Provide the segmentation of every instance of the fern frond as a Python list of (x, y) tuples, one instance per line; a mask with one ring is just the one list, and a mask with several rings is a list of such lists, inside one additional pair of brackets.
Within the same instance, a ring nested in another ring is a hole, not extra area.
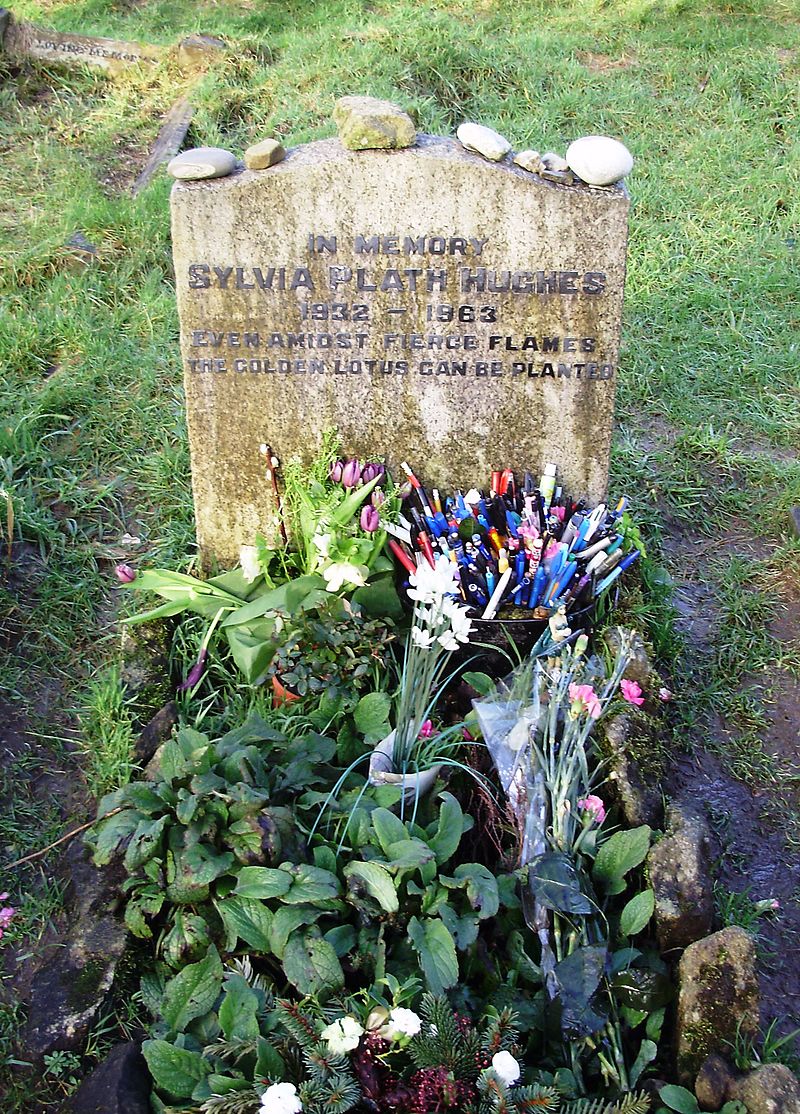
[(564, 1104), (561, 1108), (559, 1114), (646, 1114), (650, 1107), (650, 1096), (640, 1092), (631, 1092), (616, 1100), (611, 1101), (601, 1098), (593, 1099), (580, 1099)]
[(258, 1109), (260, 1102), (260, 1092), (253, 1087), (243, 1091), (230, 1092), (224, 1095), (213, 1095), (203, 1101), (199, 1109), (205, 1114), (249, 1114)]
[(324, 1083), (307, 1081), (300, 1084), (298, 1092), (304, 1114), (344, 1114), (358, 1104), (362, 1095), (359, 1086), (353, 1081), (342, 1076), (333, 1076)]
[(308, 1049), (319, 1041), (319, 1033), (315, 1021), (300, 1009), (296, 1003), (288, 1000), (279, 1000), (276, 1005), (276, 1009), (282, 1024), (291, 1037), (298, 1043), (303, 1050)]
[(481, 1050), (481, 1035), (470, 1027), (466, 1030), (460, 1027), (453, 1010), (446, 998), (426, 993), (422, 998), (420, 1012), (425, 1022), (421, 1033), (410, 1042), (408, 1050), (415, 1065), (418, 1069), (443, 1067), (451, 1072), (456, 1079), (472, 1078), (480, 1066)]
[(257, 1040), (246, 1040), (239, 1038), (226, 1039), (221, 1037), (206, 1046), (205, 1053), (235, 1064), (248, 1055), (255, 1055), (258, 1051), (258, 1045)]
[(556, 1088), (535, 1084), (530, 1086), (515, 1089), (513, 1096), (515, 1110), (525, 1114), (529, 1112), (550, 1111), (558, 1111), (561, 1100), (561, 1096)]
[(313, 1045), (304, 1049), (302, 1053), (305, 1066), (314, 1081), (323, 1082), (348, 1070), (350, 1060), (345, 1055), (331, 1053), (326, 1043), (319, 1041)]

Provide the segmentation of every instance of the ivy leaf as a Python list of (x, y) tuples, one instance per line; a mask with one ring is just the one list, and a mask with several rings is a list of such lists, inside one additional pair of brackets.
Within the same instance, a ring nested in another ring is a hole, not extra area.
[(478, 912), (478, 917), (482, 920), (495, 916), (499, 908), (499, 897), (496, 879), (490, 870), (481, 864), (475, 863), (465, 863), (456, 868), (454, 876), (457, 880), (466, 882), (466, 892), (472, 908)]
[(380, 906), (386, 913), (396, 913), (400, 908), (394, 881), (386, 868), (375, 862), (351, 862), (344, 868), (344, 874), (350, 883), (349, 888), (353, 897), (357, 894), (358, 882), (363, 883), (368, 893)]
[(162, 1006), (162, 1016), (173, 1031), (182, 1032), (190, 1021), (208, 1012), (212, 1009), (220, 990), (223, 972), (219, 955), (215, 947), (211, 946), (205, 958), (197, 963), (187, 965), (183, 970), (166, 984)]
[(241, 897), (255, 899), (264, 899), (280, 897), (286, 893), (292, 884), (292, 879), (286, 871), (279, 869), (254, 866), (246, 866), (238, 871), (236, 885), (234, 893)]
[(254, 1041), (258, 1039), (260, 1031), (257, 1017), (259, 1001), (257, 996), (243, 977), (237, 973), (229, 972), (225, 980), (225, 994), (218, 1011), (218, 1019), (226, 1040)]
[(624, 877), (629, 871), (642, 863), (646, 857), (650, 844), (651, 830), (649, 826), (643, 825), (633, 829), (617, 832), (601, 845), (596, 856), (592, 873), (594, 880), (603, 886), (609, 895), (620, 894), (625, 888)]
[(214, 901), (214, 905), (224, 925), (226, 932), (225, 946), (227, 951), (233, 951), (239, 938), (258, 952), (269, 952), (273, 915), (269, 909), (259, 901), (241, 897), (230, 893), (226, 898)]
[(332, 945), (321, 937), (310, 934), (302, 935), (298, 931), (288, 939), (283, 956), (283, 966), (286, 977), (303, 995), (318, 995), (323, 992), (330, 992), (341, 989), (344, 985), (344, 975), (340, 962)]
[(442, 995), (446, 989), (456, 985), (459, 973), (458, 962), (454, 940), (450, 932), (443, 922), (439, 918), (426, 919), (422, 922), (413, 916), (408, 925), (408, 934), (412, 944), (417, 953), (427, 984), (428, 990), (434, 995)]
[(197, 1083), (204, 1079), (211, 1069), (200, 1053), (178, 1048), (164, 1040), (145, 1040), (142, 1046), (142, 1051), (156, 1086), (163, 1090), (176, 1099), (189, 1099)]
[(620, 919), (620, 931), (623, 936), (633, 936), (643, 930), (652, 917), (654, 910), (654, 892), (651, 888), (633, 896), (625, 906), (622, 911)]

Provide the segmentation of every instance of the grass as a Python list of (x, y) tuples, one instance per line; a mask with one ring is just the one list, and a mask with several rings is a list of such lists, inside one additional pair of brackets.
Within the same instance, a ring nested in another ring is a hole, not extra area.
[[(715, 713), (724, 718), (717, 746), (733, 770), (751, 784), (772, 784), (785, 773), (763, 749), (764, 709), (778, 668), (798, 675), (798, 647), (778, 635), (782, 609), (800, 594), (800, 542), (788, 540), (787, 510), (800, 502), (800, 464), (794, 456), (800, 413), (798, 379), (800, 165), (796, 110), (800, 79), (800, 22), (792, 0), (570, 0), (558, 6), (539, 0), (328, 0), (262, 4), (160, 0), (135, 5), (96, 0), (18, 0), (14, 15), (59, 29), (171, 44), (194, 30), (221, 35), (237, 46), (194, 85), (170, 64), (132, 69), (113, 81), (93, 72), (0, 63), (0, 306), (0, 647), (0, 704), (25, 712), (40, 734), (68, 737), (80, 708), (92, 742), (78, 762), (55, 740), (52, 760), (97, 791), (127, 775), (131, 740), (116, 676), (117, 618), (136, 606), (115, 588), (115, 562), (182, 565), (193, 558), (193, 528), (168, 221), (168, 182), (162, 174), (135, 200), (127, 192), (165, 112), (179, 95), (190, 92), (196, 110), (188, 140), (242, 149), (267, 133), (294, 144), (333, 134), (331, 112), (335, 98), (354, 91), (393, 98), (413, 110), (421, 130), (448, 134), (468, 116), (500, 129), (518, 147), (561, 150), (581, 133), (603, 132), (624, 138), (636, 157), (616, 430), (611, 488), (630, 491), (651, 555), (627, 604), (675, 678), (670, 686), (693, 697), (673, 704), (676, 739), (684, 748), (703, 740)], [(32, 794), (23, 758), (4, 767), (6, 812), (0, 823), (13, 858), (43, 845), (61, 832), (58, 810)], [(668, 589), (688, 574), (686, 537), (711, 546), (693, 559), (690, 584), (707, 590), (713, 633), (704, 647), (680, 637)], [(63, 245), (78, 230), (97, 247), (96, 263), (77, 270)], [(21, 923), (32, 938), (58, 909), (45, 892)], [(37, 891), (35, 870), (0, 882), (1, 887)], [(190, 661), (203, 631), (187, 626), (181, 658)], [(207, 689), (183, 713), (213, 710)], [(5, 559), (9, 532), (13, 537), (13, 563)], [(756, 558), (744, 542), (764, 543)]]
[(90, 792), (97, 797), (130, 781), (135, 756), (133, 719), (121, 677), (119, 663), (115, 661), (88, 685), (86, 704), (79, 718), (81, 730), (79, 745), (83, 755), (83, 769)]

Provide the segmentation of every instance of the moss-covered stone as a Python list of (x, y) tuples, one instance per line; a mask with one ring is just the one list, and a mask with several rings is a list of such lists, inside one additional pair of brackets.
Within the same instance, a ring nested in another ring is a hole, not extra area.
[(653, 827), (660, 827), (663, 816), (662, 798), (659, 786), (665, 767), (665, 749), (660, 721), (639, 709), (627, 708), (602, 722), (599, 744), (602, 755), (607, 759), (609, 783), (628, 824), (634, 827), (646, 823)]
[(416, 142), (416, 129), (411, 117), (396, 104), (367, 96), (345, 96), (336, 102), (333, 115), (342, 145), (349, 150), (382, 149), (394, 149), (410, 147)]
[(738, 1036), (755, 1036), (759, 1023), (759, 995), (755, 964), (755, 945), (751, 936), (739, 927), (728, 927), (690, 945), (680, 961), (677, 1030), (677, 1067), (679, 1080), (687, 1086), (693, 1081), (706, 1057), (715, 1052), (722, 1053), (734, 1043)]
[(651, 849), (647, 862), (650, 881), (655, 895), (655, 921), (659, 945), (662, 951), (683, 948), (705, 936), (711, 930), (713, 915), (713, 890), (710, 869), (710, 837), (705, 820), (685, 806), (678, 805), (670, 808), (668, 815), (669, 834)]
[(174, 622), (167, 620), (156, 620), (151, 622), (122, 627), (121, 640), (122, 667), (121, 678), (128, 696), (134, 698), (139, 720), (143, 725), (161, 708), (168, 702), (172, 694), (169, 659)]
[(747, 1107), (748, 1114), (800, 1114), (800, 1084), (789, 1068), (781, 1064), (768, 1064), (760, 1067), (735, 1083), (731, 1089), (731, 1097), (740, 1101)]

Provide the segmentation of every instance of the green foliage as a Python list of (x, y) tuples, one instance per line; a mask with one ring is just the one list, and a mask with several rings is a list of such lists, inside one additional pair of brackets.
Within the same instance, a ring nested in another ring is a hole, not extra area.
[(80, 719), (81, 732), (79, 746), (85, 757), (85, 771), (90, 791), (97, 797), (130, 781), (134, 757), (134, 736), (132, 711), (125, 697), (118, 664), (113, 664), (89, 685)]

